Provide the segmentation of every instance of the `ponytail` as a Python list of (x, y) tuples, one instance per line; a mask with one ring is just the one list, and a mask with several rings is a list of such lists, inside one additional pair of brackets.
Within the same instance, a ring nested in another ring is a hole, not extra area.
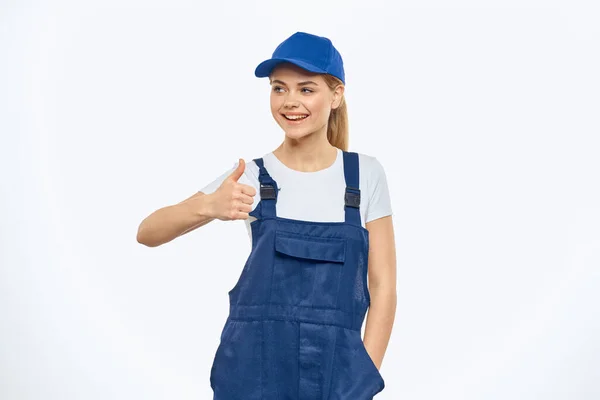
[[(349, 135), (348, 128), (348, 118), (346, 101), (343, 94), (340, 104), (336, 109), (332, 109), (329, 117), (327, 131), (327, 138), (330, 144), (344, 151), (348, 150)], [(333, 90), (339, 85), (343, 85), (342, 81), (332, 75), (324, 74), (323, 77), (330, 89)]]

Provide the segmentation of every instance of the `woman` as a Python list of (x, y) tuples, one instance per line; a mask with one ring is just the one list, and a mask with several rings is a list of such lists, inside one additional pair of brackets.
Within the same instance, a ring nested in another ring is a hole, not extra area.
[[(143, 221), (138, 232), (138, 241), (149, 246), (158, 246), (214, 220), (245, 220), (253, 248), (236, 284), (229, 292), (230, 311), (211, 367), (210, 382), (217, 400), (296, 399), (368, 400), (384, 389), (385, 383), (379, 371), (392, 329), (396, 305), (396, 265), (392, 212), (385, 174), (375, 157), (347, 151), (348, 136), (346, 106), (344, 98), (345, 80), (342, 57), (329, 39), (298, 31), (279, 45), (270, 59), (259, 64), (255, 71), (256, 77), (269, 77), (271, 88), (270, 102), (272, 115), (285, 133), (284, 141), (277, 149), (247, 164), (242, 159), (217, 179), (181, 203), (158, 210)], [(367, 308), (369, 312), (363, 341), (360, 334)]]

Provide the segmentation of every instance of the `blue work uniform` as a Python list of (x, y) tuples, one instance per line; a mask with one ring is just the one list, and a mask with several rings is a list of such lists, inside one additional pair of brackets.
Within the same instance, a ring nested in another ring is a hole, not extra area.
[(276, 212), (278, 186), (264, 166), (262, 158), (254, 159), (259, 168), (260, 202), (250, 214), (258, 219), (252, 222), (252, 248), (238, 281), (229, 293), (229, 314), (222, 331), (210, 373), (210, 381), (215, 400), (370, 400), (385, 387), (384, 380), (366, 350), (361, 337), (361, 329), (370, 301), (367, 280), (369, 233), (361, 224), (358, 153), (343, 151), (343, 158), (346, 189), (344, 194), (345, 222), (317, 222), (277, 217)]

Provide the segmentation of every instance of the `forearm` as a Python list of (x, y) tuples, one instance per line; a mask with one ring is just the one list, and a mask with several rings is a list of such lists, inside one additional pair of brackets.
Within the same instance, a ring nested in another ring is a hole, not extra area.
[(393, 284), (382, 284), (375, 287), (369, 287), (371, 302), (366, 321), (365, 332), (363, 341), (365, 346), (375, 365), (380, 369), (391, 334), (396, 312), (397, 298), (396, 286)]
[(161, 208), (152, 213), (142, 221), (138, 229), (137, 240), (140, 243), (150, 247), (155, 247), (161, 245), (170, 241), (181, 235), (206, 224), (214, 219), (210, 214), (210, 195), (199, 192), (189, 198), (177, 204)]

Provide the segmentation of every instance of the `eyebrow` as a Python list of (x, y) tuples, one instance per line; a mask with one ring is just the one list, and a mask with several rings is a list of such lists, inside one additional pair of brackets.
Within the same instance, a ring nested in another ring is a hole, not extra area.
[[(312, 81), (301, 81), (303, 82), (298, 82), (298, 86), (304, 85), (311, 84), (318, 86), (318, 84)], [(280, 84), (287, 85), (282, 81), (278, 80), (275, 80), (271, 81), (271, 84), (279, 83)]]

